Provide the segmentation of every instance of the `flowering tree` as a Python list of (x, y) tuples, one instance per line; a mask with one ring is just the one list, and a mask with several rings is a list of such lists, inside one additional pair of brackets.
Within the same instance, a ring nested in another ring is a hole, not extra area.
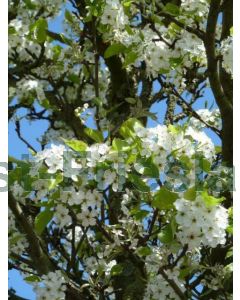
[[(232, 299), (232, 67), (232, 2), (228, 0), (137, 1), (121, 0), (9, 0), (9, 119), (15, 123), (18, 136), (29, 148), (29, 160), (9, 157), (9, 266), (20, 271), (25, 281), (33, 285), (38, 299), (117, 299), (143, 299), (147, 300), (170, 299)], [(22, 119), (48, 121), (49, 127), (39, 141), (41, 148), (38, 152), (24, 137), (21, 126)], [(63, 16), (63, 30), (53, 31), (50, 25), (60, 12)], [(160, 111), (164, 121), (160, 122), (150, 108), (164, 106)], [(212, 91), (215, 101), (212, 109), (206, 95), (207, 89)], [(214, 136), (221, 138), (221, 146), (216, 146)], [(151, 118), (157, 125), (151, 128), (147, 125)], [(18, 113), (23, 108), (26, 113)]]

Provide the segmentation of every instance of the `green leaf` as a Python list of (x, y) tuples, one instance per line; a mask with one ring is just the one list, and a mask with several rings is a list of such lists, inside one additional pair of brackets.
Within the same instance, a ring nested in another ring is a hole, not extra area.
[(85, 128), (84, 131), (85, 134), (90, 137), (90, 138), (98, 143), (102, 143), (104, 140), (104, 138), (101, 132), (100, 131), (89, 128)]
[(150, 190), (149, 186), (147, 186), (145, 182), (138, 176), (134, 174), (129, 174), (128, 177), (129, 181), (135, 186), (138, 191), (143, 192), (149, 192)]
[(42, 99), (40, 103), (41, 105), (41, 106), (47, 109), (49, 109), (51, 107), (50, 103), (48, 99), (43, 99), (43, 101)]
[(124, 62), (123, 67), (126, 67), (131, 64), (135, 62), (138, 57), (138, 53), (137, 53), (133, 51), (132, 51), (128, 53), (127, 53), (125, 57), (125, 61)]
[(16, 33), (16, 29), (14, 27), (10, 26), (9, 26), (8, 30), (8, 34), (11, 35)]
[(40, 43), (44, 43), (46, 39), (47, 35), (48, 24), (46, 20), (42, 18), (39, 18), (35, 23), (33, 26), (33, 30), (34, 38)]
[(124, 151), (128, 151), (130, 148), (129, 144), (125, 141), (118, 138), (114, 138), (112, 142), (112, 144), (113, 150), (120, 151), (118, 152)]
[(73, 73), (69, 75), (68, 78), (68, 79), (74, 83), (79, 84), (80, 83), (80, 79), (78, 75)]
[(179, 56), (181, 57), (173, 57), (169, 59), (171, 66), (171, 67), (175, 68), (181, 64), (183, 60), (183, 57)]
[(130, 27), (127, 23), (125, 26), (125, 29), (129, 35), (133, 35), (134, 33), (131, 27), (131, 25)]
[(146, 177), (151, 178), (158, 179), (159, 177), (159, 170), (157, 166), (153, 163), (151, 157), (149, 158), (142, 158), (138, 160), (137, 161), (134, 165), (135, 170), (139, 173), (146, 176)]
[(129, 97), (128, 97), (124, 99), (126, 100), (125, 101), (131, 104), (136, 104), (137, 99)]
[(70, 147), (72, 149), (78, 152), (82, 152), (87, 150), (88, 145), (82, 141), (78, 140), (69, 140), (63, 139), (66, 145)]
[(135, 118), (131, 118), (129, 119), (123, 123), (120, 129), (120, 134), (125, 138), (133, 137), (133, 139), (136, 135), (135, 133), (136, 129), (140, 127), (143, 128), (143, 127), (140, 121)]
[(51, 220), (53, 216), (54, 212), (49, 210), (50, 209), (47, 209), (39, 213), (35, 219), (35, 228), (36, 232), (40, 235), (44, 230), (47, 225)]
[(145, 210), (140, 210), (138, 206), (137, 208), (133, 208), (130, 212), (131, 215), (134, 216), (135, 219), (137, 220), (141, 220), (145, 218), (149, 213), (149, 211)]
[(231, 247), (227, 252), (226, 256), (224, 257), (228, 258), (233, 257), (233, 247)]
[(178, 198), (178, 194), (174, 192), (169, 191), (167, 188), (164, 187), (160, 187), (162, 188), (158, 191), (156, 193), (152, 202), (152, 206), (161, 210), (174, 208), (173, 204), (176, 200)]
[(126, 0), (122, 2), (123, 6), (126, 7), (130, 7), (132, 2), (134, 1), (130, 0), (132, 1)]
[(196, 190), (195, 186), (190, 188), (184, 193), (184, 198), (191, 201), (195, 200), (196, 196)]
[(232, 235), (233, 233), (233, 226), (231, 225), (229, 225), (226, 229), (227, 232)]
[(175, 134), (175, 135), (180, 133), (181, 129), (179, 126), (174, 125), (170, 124), (168, 127), (169, 131), (173, 134)]
[(188, 276), (192, 273), (191, 272), (196, 268), (193, 266), (189, 267), (186, 267), (182, 269), (180, 269), (179, 278), (183, 280)]
[(120, 43), (117, 43), (110, 45), (106, 50), (104, 54), (104, 58), (108, 58), (119, 54), (125, 52), (123, 51), (127, 48), (122, 44)]
[(211, 169), (211, 164), (207, 159), (203, 158), (201, 159), (200, 160), (200, 167), (201, 167), (203, 171), (208, 173)]
[(218, 154), (222, 152), (222, 147), (220, 146), (215, 146), (215, 150), (216, 154)]
[(40, 282), (41, 281), (39, 277), (35, 275), (31, 275), (29, 276), (24, 278), (25, 281), (30, 282)]
[(72, 13), (68, 10), (66, 8), (65, 13), (65, 18), (69, 23), (73, 23), (74, 21)]
[(152, 254), (152, 252), (151, 247), (150, 249), (147, 245), (146, 247), (141, 247), (137, 249), (137, 252), (139, 256), (147, 256)]
[(164, 11), (174, 16), (178, 16), (179, 14), (179, 7), (176, 5), (172, 3), (167, 3), (164, 8), (163, 11)]
[(50, 182), (48, 189), (50, 190), (54, 189), (57, 185), (63, 181), (63, 177), (62, 173), (58, 173), (55, 177), (55, 178), (49, 180)]
[(68, 45), (72, 45), (72, 40), (68, 38), (63, 34), (61, 34), (63, 33), (59, 34), (62, 41), (60, 41)]
[(201, 194), (204, 202), (206, 206), (206, 207), (210, 207), (215, 206), (219, 204), (225, 199), (224, 197), (218, 198), (212, 197), (214, 196), (209, 195), (207, 191), (203, 191)]
[(173, 229), (171, 224), (169, 224), (171, 223), (167, 224), (164, 228), (159, 234), (158, 236), (160, 241), (165, 244), (168, 244), (172, 242), (174, 237), (174, 234)]
[(30, 0), (23, 0), (23, 1), (26, 5), (27, 8), (31, 10), (36, 8), (36, 5)]
[(116, 276), (121, 274), (123, 270), (123, 266), (121, 264), (118, 264), (114, 265), (111, 269), (111, 274), (112, 276)]

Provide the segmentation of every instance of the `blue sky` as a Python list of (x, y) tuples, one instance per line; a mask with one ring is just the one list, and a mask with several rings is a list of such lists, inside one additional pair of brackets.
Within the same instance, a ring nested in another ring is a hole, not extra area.
[[(35, 121), (30, 123), (26, 119), (21, 122), (21, 130), (22, 134), (28, 141), (36, 150), (40, 150), (40, 145), (37, 141), (37, 137), (38, 138), (45, 132), (48, 127), (48, 121)], [(30, 300), (35, 300), (36, 298), (31, 286), (25, 283), (22, 278), (18, 271), (12, 270), (9, 273), (9, 287), (12, 287), (16, 290), (17, 294)], [(27, 154), (28, 150), (25, 144), (20, 140), (19, 140), (15, 131), (15, 126), (13, 122), (10, 122), (9, 127), (9, 155), (13, 156), (17, 158), (21, 158), (22, 154)], [(151, 112), (157, 112), (158, 122), (162, 123), (165, 113), (166, 109), (166, 105), (165, 101), (160, 103), (154, 104), (151, 108)], [(205, 92), (204, 97), (195, 104), (193, 108), (197, 109), (204, 107), (205, 100), (208, 100), (209, 108), (214, 101), (212, 93), (210, 89), (206, 89)], [(62, 32), (62, 22), (64, 14), (63, 11), (54, 21), (50, 22), (49, 27), (52, 31), (57, 32)], [(215, 144), (220, 144), (219, 138), (209, 130), (206, 130), (207, 134), (212, 138)], [(149, 128), (157, 125), (157, 123), (149, 118), (148, 124)], [(24, 109), (19, 110), (19, 115), (22, 115), (27, 111)], [(154, 89), (155, 91), (159, 88), (155, 83)], [(89, 126), (93, 127), (93, 123), (90, 120)], [(72, 7), (68, 7), (69, 10)], [(216, 107), (215, 103), (213, 106)]]

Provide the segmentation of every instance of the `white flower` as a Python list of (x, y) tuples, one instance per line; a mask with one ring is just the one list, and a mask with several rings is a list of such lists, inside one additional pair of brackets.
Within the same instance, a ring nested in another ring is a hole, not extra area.
[(66, 282), (61, 272), (61, 271), (58, 270), (54, 272), (50, 272), (46, 275), (43, 275), (41, 285), (40, 284), (36, 286), (35, 287), (34, 289), (37, 295), (37, 300), (44, 299), (46, 300), (49, 299), (64, 300), (65, 298)]
[[(81, 227), (79, 226), (75, 226), (75, 243), (78, 243), (81, 239), (83, 235), (83, 231)], [(72, 231), (73, 233), (72, 229), (70, 229), (68, 235), (67, 233), (67, 237), (71, 242), (73, 237), (72, 235)]]
[(92, 256), (93, 257), (88, 257), (85, 261), (86, 268), (87, 272), (92, 273), (92, 274), (95, 273), (96, 270), (98, 266), (98, 263), (96, 258)]
[(72, 220), (69, 214), (69, 210), (65, 207), (62, 205), (60, 204), (56, 206), (55, 216), (57, 220), (56, 220), (59, 226), (59, 227), (63, 227), (71, 223), (72, 221)]
[(104, 173), (103, 178), (104, 176), (104, 184), (107, 186), (111, 185), (114, 181), (116, 177), (116, 173), (111, 171), (112, 170), (106, 170)]
[(37, 192), (36, 196), (38, 200), (39, 199), (40, 199), (46, 196), (48, 192), (49, 182), (48, 180), (44, 179), (40, 179), (36, 180), (33, 184), (33, 187)]
[(80, 221), (81, 222), (83, 227), (94, 226), (96, 223), (96, 215), (97, 215), (96, 211), (92, 210), (93, 211), (85, 210), (83, 211), (77, 215), (77, 217)]
[(19, 200), (22, 198), (24, 191), (23, 187), (22, 187), (16, 180), (12, 186), (11, 185), (11, 190), (13, 194), (13, 196)]
[(223, 66), (226, 70), (228, 73), (233, 74), (233, 40), (231, 36), (228, 37), (228, 38), (222, 41), (221, 50), (222, 55), (223, 53)]
[(103, 162), (106, 158), (106, 154), (107, 154), (109, 150), (109, 146), (105, 144), (95, 144), (87, 148), (87, 166), (91, 167), (95, 167), (98, 161), (99, 162)]

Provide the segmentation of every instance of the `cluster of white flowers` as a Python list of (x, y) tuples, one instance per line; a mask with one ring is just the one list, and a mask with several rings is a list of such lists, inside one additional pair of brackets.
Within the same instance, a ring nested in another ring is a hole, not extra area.
[[(230, 265), (226, 267), (225, 266), (220, 264), (217, 264), (215, 265), (207, 268), (211, 271), (211, 273), (206, 275), (204, 279), (201, 280), (201, 284), (204, 286), (206, 286), (211, 289), (216, 291), (219, 290), (220, 286), (223, 290), (224, 288), (224, 279), (225, 281), (231, 271), (232, 266)], [(233, 298), (229, 295), (225, 295), (229, 297), (225, 297), (229, 300)], [(230, 271), (229, 269), (230, 266)]]
[(162, 246), (160, 247), (153, 246), (152, 248), (151, 246), (152, 253), (146, 257), (146, 267), (147, 273), (152, 274), (157, 274), (160, 267), (167, 264), (168, 263), (167, 258), (169, 255), (169, 249), (166, 248)]
[(22, 79), (18, 81), (15, 88), (11, 88), (9, 91), (9, 96), (12, 97), (19, 97), (20, 99), (24, 98), (22, 99), (32, 98), (33, 100), (37, 97), (40, 102), (46, 98), (44, 91), (45, 86), (44, 86), (43, 82), (37, 80), (29, 79)]
[(106, 5), (105, 5), (103, 13), (101, 17), (101, 23), (103, 24), (110, 25), (117, 29), (123, 29), (126, 24), (128, 24), (128, 19), (126, 15), (125, 16), (123, 8), (122, 6), (118, 0), (106, 0)]
[(43, 275), (41, 279), (42, 279), (41, 284), (34, 283), (34, 289), (36, 293), (37, 297), (37, 300), (44, 300), (51, 299), (60, 300), (64, 300), (65, 298), (66, 282), (60, 270), (54, 272), (50, 272), (46, 275)]
[(219, 205), (215, 206), (206, 206), (206, 205), (201, 195), (198, 195), (194, 201), (190, 201), (183, 199), (178, 199), (174, 204), (177, 210), (176, 220), (179, 226), (179, 230), (177, 233), (177, 238), (183, 245), (188, 244), (190, 250), (199, 247), (203, 245), (209, 246), (214, 248), (219, 244), (225, 244), (226, 229), (228, 224), (228, 215), (227, 210), (223, 207)]
[[(161, 274), (159, 274), (152, 277), (150, 278), (147, 285), (146, 290), (144, 297), (144, 300), (148, 300), (151, 299), (155, 300), (162, 299), (168, 299), (175, 300), (180, 299), (169, 283), (165, 279)], [(169, 279), (173, 279), (180, 289), (184, 292), (185, 289), (182, 281), (181, 283), (177, 276), (179, 275), (178, 271), (173, 271), (167, 270), (166, 272), (167, 276)]]
[[(86, 190), (84, 189), (76, 191), (74, 187), (70, 187), (65, 192), (64, 190), (60, 192), (60, 196), (58, 200), (59, 204), (56, 207), (55, 216), (60, 227), (63, 227), (71, 222), (71, 218), (69, 214), (69, 209), (65, 206), (75, 206), (77, 212), (77, 218), (83, 227), (92, 226), (96, 224), (96, 219), (99, 213), (100, 205), (101, 207), (102, 194), (98, 191), (96, 189), (92, 190)], [(79, 213), (79, 209), (81, 210)]]
[(54, 128), (49, 128), (42, 137), (42, 142), (46, 143), (49, 142), (53, 143), (56, 142), (63, 142), (63, 139), (70, 140), (75, 138), (75, 134), (74, 133), (64, 122), (60, 121), (56, 121), (55, 123), (54, 121)]
[(55, 212), (56, 222), (59, 226), (61, 228), (65, 226), (70, 224), (72, 221), (72, 219), (70, 215), (69, 214), (69, 209), (64, 206), (60, 204), (58, 204), (55, 209)]
[(43, 198), (48, 194), (49, 182), (47, 179), (37, 179), (37, 180), (33, 182), (32, 186), (33, 188), (36, 192), (36, 200), (42, 199)]
[(207, 15), (209, 8), (209, 2), (206, 0), (193, 1), (191, 0), (182, 0), (181, 2), (181, 6), (182, 10), (186, 12), (191, 14), (191, 16), (194, 12), (194, 16), (203, 17), (204, 17)]
[[(212, 111), (211, 111), (207, 109), (198, 109), (200, 110), (196, 110), (196, 112), (205, 123), (214, 127), (220, 130), (221, 128), (221, 122), (220, 113), (219, 109), (215, 109)], [(193, 117), (190, 120), (189, 125), (199, 130), (200, 130), (207, 126), (206, 125), (198, 119), (197, 119)]]
[(206, 179), (207, 185), (211, 188), (213, 196), (217, 196), (216, 197), (224, 191), (233, 191), (234, 189), (233, 170), (232, 168), (227, 168), (229, 167), (219, 165), (211, 171), (209, 173), (207, 178)]
[(113, 266), (114, 266), (117, 264), (116, 260), (111, 260), (113, 261), (108, 262), (104, 259), (101, 257), (99, 257), (97, 258), (92, 256), (85, 259), (86, 271), (91, 274), (93, 274), (99, 270), (104, 271), (105, 275), (108, 276), (110, 275), (110, 272)]
[[(156, 23), (155, 26), (156, 30), (151, 29), (148, 24), (140, 31), (136, 29), (132, 28), (130, 33), (120, 28), (113, 30), (114, 34), (113, 38), (127, 47), (132, 47), (137, 55), (135, 61), (131, 63), (138, 67), (140, 61), (145, 61), (146, 63), (147, 72), (151, 75), (155, 77), (161, 72), (164, 72), (172, 78), (174, 78), (176, 82), (181, 81), (182, 71), (182, 66), (190, 67), (193, 61), (197, 61), (206, 66), (206, 56), (203, 41), (195, 35), (190, 33), (187, 31), (182, 29), (177, 31), (170, 25), (168, 29), (164, 26)], [(177, 40), (174, 47), (171, 46), (177, 37)], [(190, 18), (186, 18), (186, 22), (191, 19)], [(200, 5), (195, 5), (196, 9)], [(205, 9), (206, 5), (202, 5)], [(188, 6), (186, 2), (186, 9)], [(112, 25), (113, 29), (114, 25)]]
[[(37, 154), (34, 158), (35, 164), (35, 171), (37, 171), (40, 166), (41, 166), (44, 161), (48, 167), (48, 173), (56, 173), (58, 170), (63, 171), (63, 158), (64, 152), (68, 149), (63, 145), (59, 145), (51, 144), (51, 147), (39, 152)], [(34, 170), (31, 170), (33, 175)]]
[(153, 153), (154, 157), (154, 161), (159, 167), (160, 171), (163, 171), (168, 155), (174, 152), (177, 157), (186, 156), (190, 158), (198, 151), (204, 153), (211, 162), (214, 157), (215, 153), (214, 145), (210, 138), (203, 132), (201, 132), (190, 127), (184, 132), (183, 131), (177, 132), (172, 132), (167, 126), (159, 125), (153, 128), (142, 128), (140, 127), (136, 129), (137, 136), (141, 137), (142, 147), (141, 156), (150, 157)]
[(233, 39), (230, 35), (228, 38), (223, 40), (221, 44), (221, 52), (223, 56), (223, 66), (228, 73), (233, 74)]
[(92, 190), (88, 190), (85, 195), (83, 200), (81, 204), (81, 212), (77, 214), (77, 218), (81, 223), (83, 227), (94, 226), (96, 223), (96, 219), (99, 213), (99, 211), (101, 204), (102, 195), (96, 190), (90, 191)]
[(13, 253), (15, 254), (22, 255), (22, 254), (27, 252), (26, 250), (29, 246), (29, 244), (25, 236), (21, 234), (18, 232), (14, 232), (9, 240), (10, 244), (9, 249), (9, 253)]
[(22, 186), (16, 181), (15, 181), (11, 187), (11, 191), (12, 191), (14, 197), (20, 202), (24, 202), (24, 190)]
[(110, 147), (106, 144), (94, 144), (86, 148), (87, 156), (87, 166), (90, 167), (95, 167), (97, 163), (102, 162), (106, 160), (106, 156), (110, 149)]

